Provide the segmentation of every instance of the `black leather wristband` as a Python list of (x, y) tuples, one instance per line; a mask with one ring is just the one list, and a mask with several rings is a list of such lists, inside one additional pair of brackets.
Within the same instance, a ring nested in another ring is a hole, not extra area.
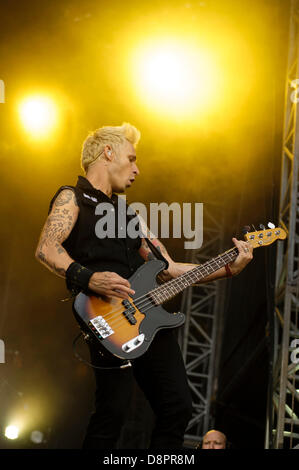
[(66, 284), (68, 289), (73, 292), (79, 292), (80, 290), (87, 291), (88, 289), (89, 280), (92, 275), (95, 272), (87, 268), (76, 262), (71, 263), (66, 272)]

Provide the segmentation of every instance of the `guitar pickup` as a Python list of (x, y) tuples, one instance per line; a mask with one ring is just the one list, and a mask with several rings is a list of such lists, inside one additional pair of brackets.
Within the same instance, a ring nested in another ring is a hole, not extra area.
[(124, 311), (122, 312), (129, 322), (129, 323), (133, 325), (137, 323), (137, 321), (134, 316), (134, 314), (136, 311), (135, 307), (127, 300), (123, 300), (122, 304), (126, 307)]

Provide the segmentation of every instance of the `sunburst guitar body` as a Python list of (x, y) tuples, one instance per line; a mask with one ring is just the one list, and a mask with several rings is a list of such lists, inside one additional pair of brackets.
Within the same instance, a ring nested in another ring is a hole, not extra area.
[(165, 262), (158, 260), (152, 260), (141, 266), (129, 280), (131, 287), (136, 293), (129, 301), (114, 297), (103, 297), (81, 293), (77, 295), (73, 307), (75, 316), (83, 331), (96, 338), (103, 347), (115, 356), (124, 359), (134, 359), (140, 356), (147, 350), (157, 331), (166, 328), (173, 328), (181, 326), (185, 320), (185, 315), (181, 313), (169, 313), (160, 305), (156, 303), (155, 296), (150, 295), (158, 286), (156, 279), (157, 275), (165, 268)]
[[(137, 270), (129, 280), (131, 287), (135, 292), (134, 296), (126, 300), (114, 297), (103, 297), (96, 295), (86, 295), (82, 293), (78, 294), (73, 304), (74, 314), (81, 328), (89, 338), (95, 340), (98, 345), (116, 357), (129, 360), (134, 359), (144, 354), (150, 345), (156, 333), (162, 329), (181, 327), (185, 320), (185, 315), (181, 313), (169, 313), (163, 308), (162, 304), (187, 288), (195, 284), (227, 264), (234, 261), (239, 254), (238, 249), (235, 247), (200, 265), (198, 265), (189, 271), (174, 279), (159, 285), (156, 280), (159, 273), (165, 269), (165, 263), (160, 260), (148, 261)], [(270, 245), (276, 240), (286, 238), (286, 233), (282, 228), (274, 226), (268, 229), (245, 233), (245, 240), (254, 248)]]

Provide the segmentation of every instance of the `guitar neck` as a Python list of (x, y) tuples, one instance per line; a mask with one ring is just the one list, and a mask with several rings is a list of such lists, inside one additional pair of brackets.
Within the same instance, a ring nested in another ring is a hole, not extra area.
[(151, 291), (150, 296), (157, 305), (169, 300), (188, 287), (202, 280), (230, 262), (234, 261), (238, 255), (238, 249), (235, 247), (202, 264), (197, 266), (191, 270), (167, 282)]

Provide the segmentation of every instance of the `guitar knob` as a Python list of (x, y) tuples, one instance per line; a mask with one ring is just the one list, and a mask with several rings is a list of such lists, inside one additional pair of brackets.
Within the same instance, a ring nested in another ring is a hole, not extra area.
[(259, 225), (259, 226), (261, 230), (265, 230), (265, 226), (262, 224)]
[(272, 223), (270, 222), (266, 225), (268, 225), (268, 228), (273, 229), (275, 228), (275, 225)]

